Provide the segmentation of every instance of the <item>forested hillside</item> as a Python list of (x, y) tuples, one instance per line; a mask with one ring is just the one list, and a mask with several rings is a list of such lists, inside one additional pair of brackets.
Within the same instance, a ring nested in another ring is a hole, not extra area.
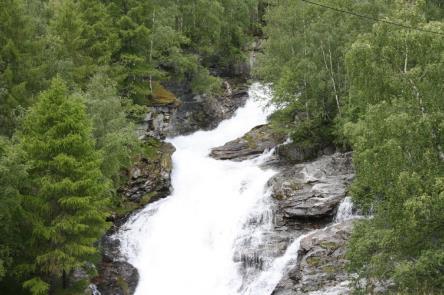
[(110, 225), (105, 219), (122, 203), (116, 191), (125, 179), (123, 171), (131, 165), (139, 153), (157, 149), (156, 145), (141, 148), (134, 127), (150, 105), (166, 105), (176, 101), (162, 85), (170, 81), (182, 82), (196, 94), (209, 94), (220, 91), (221, 81), (216, 75), (230, 75), (234, 66), (245, 59), (244, 49), (259, 29), (259, 5), (257, 0), (190, 0), (183, 1), (131, 0), (127, 1), (97, 0), (0, 0), (0, 271), (0, 294), (76, 294), (68, 279), (69, 274), (81, 265), (98, 262), (97, 242)]
[[(145, 123), (149, 108), (178, 107), (181, 103), (170, 88), (187, 91), (198, 104), (226, 92), (236, 95), (224, 78), (236, 76), (239, 65), (245, 62), (254, 37), (263, 39), (256, 43), (254, 77), (270, 85), (276, 110), (270, 117), (270, 126), (262, 125), (238, 139), (227, 143), (235, 148), (257, 149), (256, 156), (277, 145), (285, 145), (272, 140), (262, 149), (254, 144), (255, 136), (266, 141), (276, 135), (283, 142), (287, 135), (303, 156), (298, 162), (314, 159), (326, 150), (352, 152), (356, 176), (348, 189), (360, 218), (355, 222), (347, 248), (347, 267), (355, 294), (371, 294), (378, 291), (388, 294), (442, 294), (444, 285), (444, 2), (439, 0), (88, 0), (0, 0), (0, 294), (84, 294), (92, 278), (98, 278), (97, 267), (102, 261), (100, 240), (117, 219), (147, 204), (153, 191), (144, 191), (138, 198), (147, 202), (128, 206), (122, 196), (130, 179), (135, 186), (149, 182), (154, 173), (162, 173), (162, 161), (171, 166), (172, 145), (163, 153), (160, 138), (138, 136), (137, 126)], [(318, 225), (306, 216), (302, 219), (314, 228), (329, 223), (339, 208), (332, 206)], [(276, 256), (283, 247), (273, 240), (267, 249)], [(258, 251), (247, 266), (264, 266)], [(305, 178), (306, 183), (295, 185), (288, 190), (297, 191), (315, 184)], [(127, 283), (119, 277), (113, 283), (129, 294)], [(88, 273), (75, 283), (71, 279), (79, 269)], [(154, 164), (147, 160), (142, 170), (137, 167), (140, 159), (155, 158)], [(313, 248), (327, 252), (330, 247), (321, 244)], [(227, 104), (233, 113), (239, 104)], [(216, 232), (204, 242), (211, 245)], [(345, 156), (328, 158), (346, 160), (350, 153)], [(171, 113), (161, 110), (161, 119)], [(261, 214), (252, 223), (264, 221)], [(286, 237), (286, 245), (297, 237)], [(331, 265), (323, 273), (336, 271)], [(183, 257), (181, 245), (174, 245)], [(299, 173), (285, 176), (291, 180)], [(216, 215), (209, 212), (211, 223)], [(319, 261), (311, 260), (313, 269)]]
[(442, 1), (425, 0), (409, 1), (358, 0), (300, 1), (274, 1), (266, 15), (267, 24), (264, 30), (267, 38), (258, 73), (265, 80), (273, 83), (275, 95), (274, 102), (282, 108), (273, 116), (273, 126), (290, 134), (295, 142), (305, 149), (316, 150), (332, 145), (345, 150), (352, 149), (357, 176), (350, 190), (355, 203), (368, 218), (357, 223), (348, 248), (349, 271), (356, 275), (355, 286), (357, 294), (366, 294), (381, 286), (390, 287), (396, 294), (440, 294), (444, 288), (444, 156), (443, 152), (444, 132), (444, 9)]

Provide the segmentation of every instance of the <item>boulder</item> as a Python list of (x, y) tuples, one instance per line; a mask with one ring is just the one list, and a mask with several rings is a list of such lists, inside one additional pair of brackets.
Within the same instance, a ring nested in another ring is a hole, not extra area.
[(313, 159), (316, 155), (317, 154), (317, 150), (313, 148), (303, 147), (302, 145), (295, 143), (292, 142), (287, 144), (277, 147), (277, 153), (282, 160), (288, 163), (297, 163)]
[(126, 262), (122, 261), (115, 261), (113, 262), (103, 262), (100, 266), (100, 272), (101, 276), (98, 278), (96, 280), (97, 289), (100, 291), (101, 295), (127, 295), (134, 294), (136, 288), (139, 280), (139, 275), (137, 269), (130, 264)]
[(110, 234), (106, 234), (102, 239), (100, 245), (102, 252), (102, 261), (99, 267), (99, 276), (94, 279), (93, 282), (102, 295), (128, 295), (133, 294), (138, 283), (139, 277), (137, 269), (127, 262), (125, 262), (120, 251), (120, 241)]
[(290, 143), (278, 146), (276, 149), (276, 152), (279, 157), (281, 161), (288, 163), (293, 163), (293, 164), (311, 160), (324, 155), (332, 155), (335, 151), (334, 147), (330, 146), (326, 146), (322, 148), (311, 146), (305, 146), (299, 143), (291, 142)]
[(297, 262), (284, 276), (278, 284), (272, 295), (305, 294), (315, 291), (334, 289), (339, 292), (334, 294), (348, 294), (347, 282), (349, 278), (346, 268), (347, 262), (345, 258), (346, 250), (346, 243), (351, 233), (353, 225), (353, 220), (349, 220), (344, 222), (330, 226), (324, 229), (316, 231), (301, 240), (299, 249)]
[(254, 128), (242, 137), (235, 140), (231, 141), (220, 147), (213, 148), (211, 151), (210, 156), (219, 160), (232, 160), (241, 161), (261, 154), (265, 151), (273, 148), (284, 141), (285, 137), (273, 131), (269, 125), (261, 125)]
[(354, 174), (352, 164), (351, 153), (337, 153), (329, 156), (323, 156), (317, 160), (309, 163), (297, 164), (286, 169), (275, 176), (269, 181), (272, 191), (272, 197), (277, 201), (277, 219), (285, 223), (289, 222), (293, 219), (300, 220), (328, 219), (330, 222), (335, 213), (336, 208), (345, 196), (347, 192), (347, 187), (353, 178)]

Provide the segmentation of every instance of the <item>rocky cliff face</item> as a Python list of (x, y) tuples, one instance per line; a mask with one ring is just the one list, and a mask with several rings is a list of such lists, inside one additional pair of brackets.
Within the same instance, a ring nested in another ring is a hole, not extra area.
[[(306, 294), (317, 291), (321, 295), (327, 289), (336, 291), (340, 294), (348, 294), (345, 252), (345, 246), (352, 228), (352, 221), (346, 221), (338, 224), (334, 222), (339, 205), (347, 195), (347, 189), (354, 176), (351, 153), (334, 153), (329, 148), (314, 154), (322, 154), (314, 160), (307, 161), (313, 157), (313, 153), (307, 154), (302, 153), (297, 144), (282, 144), (284, 138), (273, 136), (272, 130), (266, 126), (258, 126), (241, 138), (214, 149), (211, 154), (214, 158), (224, 160), (240, 160), (258, 155), (267, 150), (277, 146), (275, 168), (279, 171), (268, 183), (271, 199), (271, 211), (250, 221), (259, 227), (268, 225), (259, 245), (249, 237), (245, 237), (238, 246), (239, 250), (234, 259), (240, 262), (246, 283), (257, 274), (267, 268), (273, 260), (282, 255), (293, 241), (302, 235), (309, 234), (301, 242), (297, 261), (292, 264), (272, 294), (281, 295)], [(288, 154), (299, 155), (289, 162), (287, 155), (281, 156), (278, 149), (285, 149)]]
[(219, 95), (185, 95), (181, 96), (182, 104), (173, 115), (171, 118), (171, 128), (168, 135), (173, 136), (189, 134), (198, 130), (209, 130), (215, 128), (221, 121), (231, 117), (240, 106), (243, 106), (248, 98), (248, 88), (244, 82), (226, 80), (223, 83), (223, 93)]
[(351, 233), (353, 220), (349, 220), (328, 227), (323, 230), (317, 231), (301, 240), (297, 262), (289, 270), (281, 280), (272, 295), (288, 295), (307, 294), (311, 292), (315, 294), (326, 294), (334, 291), (334, 294), (349, 294), (350, 290), (348, 289), (347, 282), (349, 278), (346, 269), (347, 261), (345, 257), (346, 249), (346, 243)]
[(117, 213), (109, 218), (113, 223), (112, 227), (106, 235), (102, 238), (100, 245), (102, 254), (102, 261), (99, 266), (99, 275), (94, 281), (102, 295), (126, 295), (133, 294), (137, 285), (139, 277), (137, 270), (132, 265), (125, 261), (120, 252), (120, 242), (113, 237), (114, 232), (126, 221), (129, 216), (149, 203), (169, 195), (171, 190), (171, 181), (170, 176), (172, 169), (172, 162), (171, 157), (175, 149), (171, 144), (163, 142), (156, 142), (155, 147), (150, 146), (150, 151), (143, 154), (135, 165), (128, 172), (128, 182), (118, 191), (122, 198), (122, 212), (115, 212)]
[(347, 189), (354, 176), (352, 164), (351, 153), (336, 153), (329, 155), (324, 155), (311, 162), (300, 163), (283, 169), (280, 173), (270, 180), (270, 184), (275, 202), (275, 229), (283, 239), (281, 243), (286, 245), (285, 238), (291, 241), (303, 234), (314, 232), (301, 240), (297, 261), (287, 272), (281, 280), (273, 293), (275, 295), (285, 295), (306, 294), (315, 291), (325, 294), (323, 290), (336, 287), (338, 294), (349, 294), (348, 289), (340, 285), (348, 280), (348, 275), (345, 269), (346, 263), (345, 257), (346, 243), (352, 228), (352, 221), (346, 221), (335, 225), (334, 220), (339, 206), (347, 194)]
[(221, 121), (231, 117), (240, 106), (244, 105), (248, 97), (248, 87), (244, 81), (232, 80), (225, 80), (223, 83), (223, 91), (218, 95), (197, 95), (192, 93), (188, 86), (170, 82), (166, 86), (178, 96), (179, 102), (166, 105), (150, 107), (143, 121), (138, 128), (139, 138), (144, 139), (152, 137), (163, 140), (167, 137), (182, 135), (186, 135), (199, 130), (209, 130), (215, 128)]
[(340, 202), (345, 198), (347, 188), (354, 176), (353, 172), (351, 154), (347, 153), (344, 154), (338, 153), (330, 155), (325, 155), (312, 162), (296, 164), (292, 166), (285, 168), (276, 176), (269, 181), (273, 191), (272, 196), (276, 201), (277, 205), (278, 220), (284, 225), (289, 225), (294, 221), (315, 221), (326, 220), (331, 221)]

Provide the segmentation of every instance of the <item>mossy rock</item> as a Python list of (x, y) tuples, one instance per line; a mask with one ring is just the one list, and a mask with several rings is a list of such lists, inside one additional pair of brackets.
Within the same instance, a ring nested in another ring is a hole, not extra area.
[(140, 208), (140, 205), (134, 202), (124, 199), (119, 205), (114, 208), (114, 213), (117, 217), (117, 219), (121, 218), (136, 210)]
[(158, 82), (152, 82), (153, 90), (152, 97), (152, 101), (154, 105), (178, 105), (181, 103), (180, 102), (177, 98), (172, 92), (168, 90)]
[(338, 271), (336, 266), (331, 265), (326, 265), (322, 267), (322, 271), (325, 273), (330, 274), (334, 274)]
[(171, 144), (163, 144), (161, 148), (161, 154), (160, 152), (161, 157), (160, 160), (160, 164), (163, 170), (166, 171), (171, 171), (172, 169), (173, 164), (172, 159), (172, 154), (174, 153), (175, 149)]
[(290, 188), (295, 191), (301, 190), (303, 188), (303, 184), (302, 184), (298, 182), (292, 181), (289, 185)]
[(253, 129), (243, 137), (247, 142), (249, 147), (253, 149), (255, 149), (258, 145), (258, 143), (270, 141), (280, 142), (284, 140), (284, 136), (281, 134), (277, 133), (271, 128), (267, 125), (263, 125), (256, 127)]
[(151, 192), (143, 196), (140, 200), (140, 205), (143, 206), (147, 205), (157, 194), (158, 193), (154, 191), (152, 192)]
[(319, 257), (313, 256), (311, 256), (307, 258), (306, 261), (307, 264), (313, 267), (316, 267), (320, 265), (321, 263), (321, 258)]
[(273, 195), (274, 198), (280, 201), (286, 200), (287, 198), (288, 197), (284, 194), (280, 193), (277, 193)]
[(159, 155), (159, 150), (161, 147), (162, 143), (157, 139), (150, 137), (142, 145), (142, 156), (149, 160), (154, 160), (158, 159)]
[(334, 242), (324, 241), (320, 243), (320, 246), (325, 249), (330, 250), (334, 250), (338, 248), (340, 247), (338, 246), (341, 246)]
[(128, 283), (121, 277), (118, 277), (117, 282), (116, 282), (119, 287), (122, 291), (124, 295), (130, 295)]
[(257, 147), (257, 143), (258, 139), (254, 137), (250, 134), (246, 134), (244, 137), (244, 139), (245, 139), (247, 143), (249, 148), (251, 149), (255, 149)]

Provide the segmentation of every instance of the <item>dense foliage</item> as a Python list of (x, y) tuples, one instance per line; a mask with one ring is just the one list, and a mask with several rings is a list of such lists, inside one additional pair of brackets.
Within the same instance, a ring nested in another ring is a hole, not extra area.
[[(357, 176), (350, 190), (354, 200), (362, 212), (373, 217), (357, 223), (349, 246), (350, 272), (357, 274), (356, 291), (366, 294), (381, 284), (403, 294), (440, 294), (444, 287), (444, 155), (442, 150), (444, 142), (444, 67), (444, 10), (441, 1), (377, 1), (337, 0), (316, 2), (369, 17), (368, 19), (299, 1), (277, 1), (267, 14), (268, 24), (264, 30), (268, 37), (259, 73), (264, 79), (273, 83), (276, 96), (275, 101), (282, 109), (273, 117), (274, 125), (289, 132), (296, 142), (318, 148), (333, 142), (341, 147), (352, 148)], [(412, 29), (374, 20), (381, 19), (417, 29)]]
[(67, 280), (74, 269), (96, 260), (97, 242), (109, 225), (104, 221), (120, 202), (116, 189), (125, 181), (123, 173), (143, 151), (135, 131), (138, 115), (146, 111), (146, 106), (171, 103), (176, 97), (162, 86), (174, 80), (197, 94), (208, 93), (221, 87), (218, 75), (228, 75), (234, 72), (236, 65), (245, 59), (244, 52), (253, 34), (258, 32), (259, 9), (258, 0), (127, 0), (62, 0), (58, 1), (36, 0), (0, 0), (0, 223), (0, 293), (31, 294), (75, 294), (73, 287)]
[(105, 219), (107, 215), (106, 207), (110, 188), (100, 169), (103, 161), (102, 157), (95, 147), (91, 123), (87, 116), (85, 105), (81, 98), (69, 94), (67, 88), (61, 80), (55, 79), (48, 90), (40, 95), (38, 101), (26, 116), (18, 137), (29, 164), (27, 184), (23, 189), (23, 199), (22, 206), (26, 223), (31, 230), (30, 238), (26, 240), (27, 254), (32, 258), (32, 262), (26, 262), (19, 268), (31, 271), (34, 276), (22, 284), (34, 294), (47, 294), (52, 281), (65, 275), (80, 265), (88, 256), (95, 253), (94, 243), (106, 229)]

